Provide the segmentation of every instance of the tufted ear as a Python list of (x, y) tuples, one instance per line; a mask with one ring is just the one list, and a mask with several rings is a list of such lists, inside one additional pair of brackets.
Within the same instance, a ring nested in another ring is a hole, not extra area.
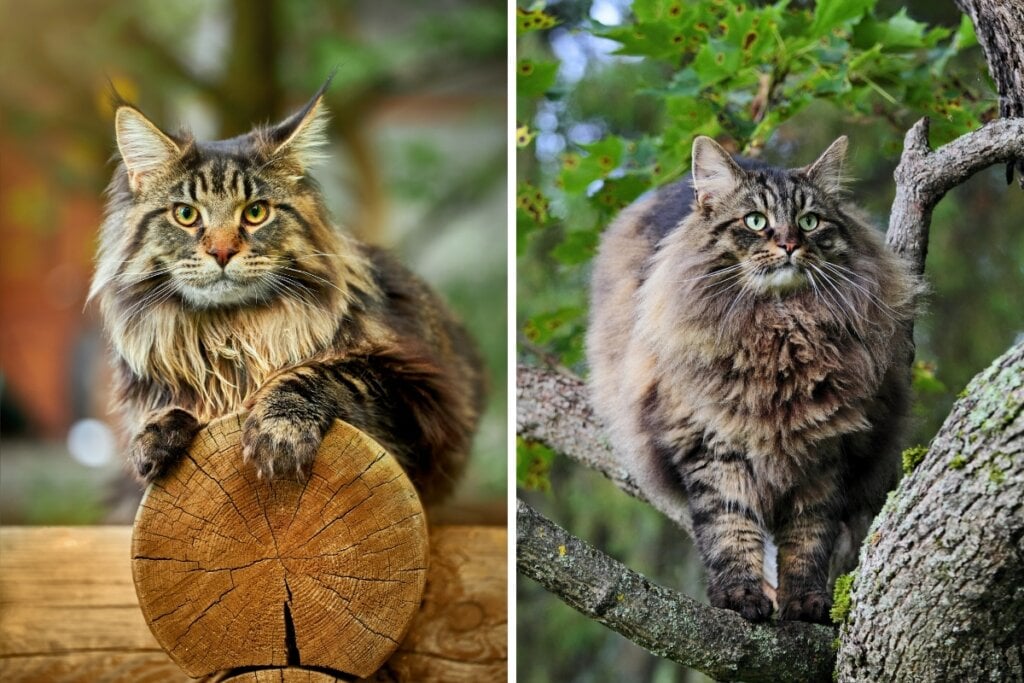
[(703, 207), (708, 200), (712, 201), (733, 191), (743, 177), (743, 171), (723, 148), (711, 138), (706, 136), (699, 136), (693, 141), (692, 154), (692, 174), (697, 204)]
[(291, 162), (300, 170), (300, 177), (313, 165), (325, 156), (324, 149), (329, 142), (326, 133), (329, 117), (323, 101), (324, 93), (333, 77), (333, 73), (311, 99), (299, 110), (269, 130), (267, 137), (271, 148), (270, 157)]
[(138, 192), (147, 178), (166, 169), (180, 159), (183, 151), (176, 142), (145, 117), (140, 111), (129, 105), (121, 105), (115, 112), (115, 130), (117, 143), (121, 157), (126, 166), (130, 186), (133, 192)]
[(842, 171), (848, 145), (848, 138), (840, 135), (822, 154), (814, 163), (802, 170), (806, 176), (819, 187), (827, 191), (838, 191), (842, 189)]

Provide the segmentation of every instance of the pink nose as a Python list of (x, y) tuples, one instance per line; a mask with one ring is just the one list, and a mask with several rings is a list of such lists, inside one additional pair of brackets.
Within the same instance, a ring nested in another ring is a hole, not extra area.
[(238, 249), (231, 245), (221, 245), (207, 249), (207, 253), (214, 256), (218, 264), (223, 268), (225, 267), (233, 256), (238, 253)]
[(797, 242), (791, 239), (779, 244), (786, 252), (788, 255), (792, 255), (792, 254), (798, 246)]

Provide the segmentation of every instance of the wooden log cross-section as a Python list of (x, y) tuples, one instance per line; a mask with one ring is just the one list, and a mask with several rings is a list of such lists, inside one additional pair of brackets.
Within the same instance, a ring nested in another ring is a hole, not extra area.
[(339, 420), (325, 436), (310, 475), (303, 484), (293, 479), (261, 480), (241, 456), (240, 438), (245, 415), (232, 415), (215, 421), (199, 434), (187, 457), (147, 490), (136, 517), (131, 563), (142, 611), (157, 640), (186, 673), (194, 677), (239, 667), (303, 665), (320, 667), (363, 678), (378, 670), (402, 640), (422, 598), (428, 558), (426, 518), (415, 489), (396, 460), (363, 433)]
[(0, 681), (310, 681), (346, 680), (403, 681), (434, 680), (502, 680), (506, 669), (506, 531), (502, 528), (440, 526), (427, 533), (426, 517), (411, 483), (395, 459), (361, 431), (338, 421), (326, 436), (307, 481), (263, 480), (241, 458), (239, 443), (244, 414), (217, 420), (200, 433), (185, 459), (148, 490), (136, 519), (129, 550), (126, 528), (42, 529), (4, 528), (0, 531)]

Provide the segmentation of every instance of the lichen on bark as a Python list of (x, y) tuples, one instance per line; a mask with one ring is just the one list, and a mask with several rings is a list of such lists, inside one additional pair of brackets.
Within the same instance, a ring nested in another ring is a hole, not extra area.
[(850, 614), (841, 627), (837, 669), (839, 681), (1024, 680), (1024, 514), (1024, 415), (1019, 407), (1024, 401), (1024, 345), (1021, 341), (972, 381), (965, 398), (957, 402), (920, 465), (905, 478), (871, 529), (852, 588)]

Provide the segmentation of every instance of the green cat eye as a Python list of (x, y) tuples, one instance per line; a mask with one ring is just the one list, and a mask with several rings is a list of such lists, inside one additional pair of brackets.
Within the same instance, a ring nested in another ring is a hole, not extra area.
[(187, 204), (179, 203), (174, 205), (172, 213), (176, 221), (183, 227), (191, 227), (195, 225), (199, 217), (199, 213), (196, 208)]
[(759, 232), (763, 230), (767, 225), (767, 219), (764, 214), (757, 212), (751, 212), (744, 217), (744, 222), (747, 227), (754, 231)]
[(243, 211), (243, 218), (246, 223), (250, 225), (258, 225), (266, 221), (269, 215), (269, 208), (267, 202), (261, 200), (252, 203), (245, 207)]
[(804, 231), (808, 232), (813, 230), (818, 226), (819, 220), (816, 214), (809, 213), (800, 217), (798, 220), (799, 227)]

